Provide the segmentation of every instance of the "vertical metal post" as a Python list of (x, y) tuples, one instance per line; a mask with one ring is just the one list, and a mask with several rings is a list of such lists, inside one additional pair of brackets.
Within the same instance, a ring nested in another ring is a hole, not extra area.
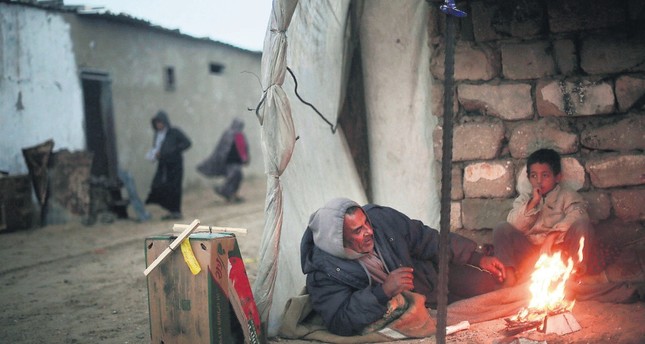
[(452, 148), (453, 124), (454, 64), (455, 18), (449, 14), (446, 18), (445, 45), (444, 82), (444, 99), (442, 149), (442, 164), (440, 226), (440, 254), (438, 288), (438, 311), (437, 332), (436, 339), (438, 344), (444, 344), (446, 340), (447, 310), (448, 280), (448, 274), (450, 254), (449, 249), (450, 217), (451, 198), (452, 168)]

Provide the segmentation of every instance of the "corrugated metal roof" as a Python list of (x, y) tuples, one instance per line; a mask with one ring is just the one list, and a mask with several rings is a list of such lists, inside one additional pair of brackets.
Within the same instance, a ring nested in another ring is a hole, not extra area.
[(248, 50), (226, 43), (213, 40), (207, 37), (196, 37), (183, 33), (178, 29), (171, 29), (160, 26), (143, 19), (135, 17), (125, 13), (115, 13), (108, 10), (103, 7), (99, 7), (80, 5), (64, 5), (63, 0), (0, 0), (0, 3), (7, 3), (38, 8), (55, 11), (73, 13), (84, 18), (94, 18), (112, 21), (140, 27), (142, 27), (177, 35), (190, 39), (214, 43), (220, 45), (252, 53), (260, 53), (262, 52)]

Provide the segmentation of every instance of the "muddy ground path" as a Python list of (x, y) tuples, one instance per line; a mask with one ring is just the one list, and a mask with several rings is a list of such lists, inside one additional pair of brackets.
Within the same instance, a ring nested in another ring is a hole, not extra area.
[[(140, 223), (130, 220), (119, 220), (87, 226), (78, 223), (58, 225), (0, 234), (0, 343), (24, 344), (45, 343), (150, 343), (147, 284), (143, 272), (145, 267), (144, 241), (146, 237), (171, 232), (173, 222), (159, 220), (164, 212), (157, 207), (147, 207), (154, 217), (151, 221)], [(246, 202), (230, 204), (215, 195), (209, 188), (185, 193), (183, 202), (184, 216), (183, 223), (188, 223), (199, 218), (202, 224), (247, 228), (248, 235), (237, 238), (251, 283), (257, 274), (257, 263), (264, 222), (265, 181), (261, 178), (244, 182), (241, 192)], [(563, 336), (546, 335), (533, 331), (523, 333), (517, 337), (550, 343), (645, 343), (645, 309), (643, 301), (630, 304), (606, 304), (591, 301), (577, 303), (573, 312), (583, 330)], [(500, 319), (472, 325), (470, 329), (447, 337), (448, 343), (511, 343), (513, 338), (503, 337), (504, 321)], [(272, 338), (270, 343), (312, 343), (307, 341)], [(402, 341), (398, 343), (435, 343), (433, 338)]]

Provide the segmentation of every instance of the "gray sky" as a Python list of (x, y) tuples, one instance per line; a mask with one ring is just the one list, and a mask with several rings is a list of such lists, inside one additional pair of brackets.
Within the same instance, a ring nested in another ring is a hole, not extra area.
[(84, 5), (92, 7), (103, 7), (113, 13), (125, 13), (131, 16), (146, 20), (154, 24), (170, 29), (178, 29), (183, 33), (198, 37), (206, 37), (242, 48), (255, 51), (261, 51), (272, 4), (272, 0), (64, 0), (65, 5)]

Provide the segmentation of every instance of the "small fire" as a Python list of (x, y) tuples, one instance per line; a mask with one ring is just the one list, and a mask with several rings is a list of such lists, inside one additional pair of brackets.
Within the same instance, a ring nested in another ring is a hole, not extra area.
[[(564, 263), (561, 255), (562, 253), (558, 251), (552, 255), (544, 254), (541, 255), (535, 265), (535, 269), (531, 276), (531, 281), (530, 290), (532, 294), (532, 298), (527, 308), (521, 309), (511, 320), (515, 322), (531, 322), (540, 320), (550, 314), (555, 314), (569, 311), (573, 308), (575, 301), (571, 301), (565, 300), (565, 289), (566, 283), (572, 272), (574, 267), (573, 259), (569, 257), (566, 264)], [(581, 262), (583, 258), (584, 237), (580, 237), (577, 263)]]

